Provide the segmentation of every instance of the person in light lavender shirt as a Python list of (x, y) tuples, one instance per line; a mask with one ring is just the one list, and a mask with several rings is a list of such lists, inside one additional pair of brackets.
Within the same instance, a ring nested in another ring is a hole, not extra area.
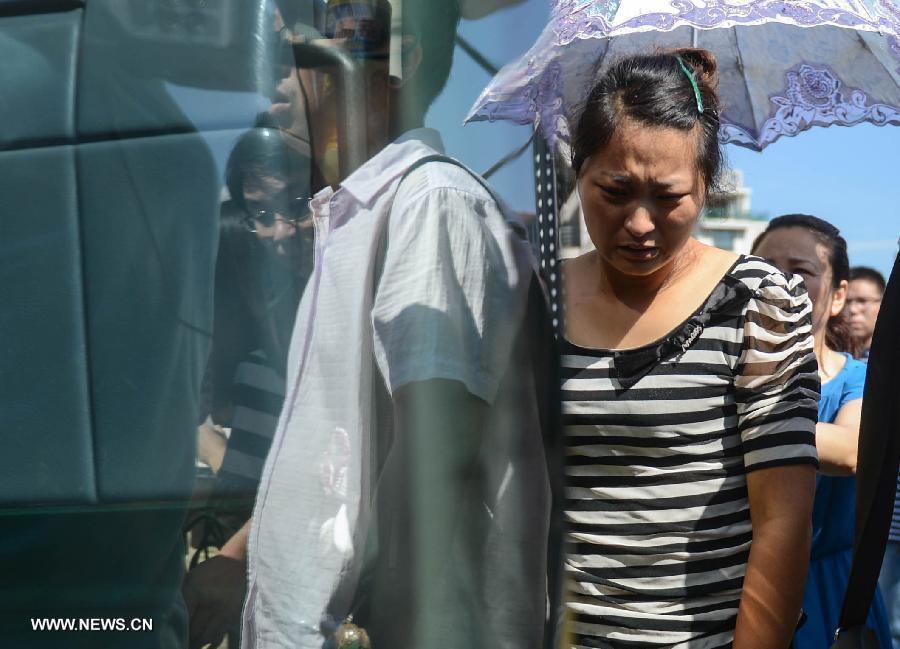
[(365, 635), (374, 647), (397, 649), (537, 649), (552, 643), (559, 578), (556, 561), (552, 480), (562, 477), (561, 456), (553, 426), (552, 332), (523, 227), (480, 178), (443, 156), (440, 135), (423, 127), (425, 113), (449, 77), (458, 13), (456, 2), (404, 0), (402, 10), (402, 79), (390, 77), (384, 2), (333, 2), (332, 41), (318, 45), (344, 48), (365, 69), (369, 105), (355, 113), (367, 123), (369, 160), (311, 200), (316, 239), (315, 268), (299, 307), (289, 355), (285, 404), (263, 472), (252, 522), (226, 544), (221, 555), (249, 573), (242, 628), (244, 649), (338, 648)]

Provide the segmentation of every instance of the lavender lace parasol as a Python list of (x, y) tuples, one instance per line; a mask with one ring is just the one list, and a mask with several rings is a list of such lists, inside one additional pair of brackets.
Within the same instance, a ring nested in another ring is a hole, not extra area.
[(852, 125), (864, 122), (900, 125), (900, 8), (891, 0), (555, 0), (547, 27), (528, 53), (502, 69), (478, 98), (466, 121), (503, 120), (535, 125), (549, 142), (565, 148), (569, 141), (570, 120), (576, 119), (594, 79), (609, 62), (627, 54), (694, 45), (714, 51), (719, 63), (721, 96), (723, 100), (721, 139), (759, 151), (782, 136), (793, 136), (813, 126)]

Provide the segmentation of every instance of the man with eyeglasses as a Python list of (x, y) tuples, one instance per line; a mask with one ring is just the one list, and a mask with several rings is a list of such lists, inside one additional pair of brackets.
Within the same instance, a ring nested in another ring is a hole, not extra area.
[(877, 318), (886, 284), (883, 275), (876, 270), (863, 266), (858, 266), (851, 269), (849, 290), (846, 302), (849, 313), (851, 333), (860, 350), (859, 356), (864, 359), (868, 357)]

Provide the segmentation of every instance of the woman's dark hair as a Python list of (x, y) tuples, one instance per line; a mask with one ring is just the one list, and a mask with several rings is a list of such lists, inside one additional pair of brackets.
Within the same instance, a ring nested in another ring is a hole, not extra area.
[(225, 180), (231, 199), (240, 208), (245, 209), (243, 190), (245, 179), (272, 176), (285, 179), (302, 178), (309, 184), (311, 173), (310, 166), (311, 162), (310, 158), (295, 151), (287, 144), (279, 131), (273, 128), (252, 128), (243, 134), (237, 141), (226, 162)]
[[(575, 131), (572, 146), (572, 166), (577, 176), (588, 157), (608, 144), (612, 136), (626, 118), (647, 126), (673, 128), (683, 131), (697, 130), (697, 161), (707, 192), (718, 184), (723, 165), (723, 156), (718, 137), (719, 123), (719, 99), (717, 93), (717, 65), (713, 53), (702, 49), (685, 48), (655, 54), (630, 56), (617, 61), (609, 67), (591, 91)], [(703, 111), (699, 110), (697, 98), (691, 79), (682, 67), (682, 63), (694, 78), (702, 101)]]
[[(819, 242), (827, 248), (829, 264), (832, 272), (831, 288), (837, 289), (843, 281), (850, 279), (850, 268), (846, 241), (841, 235), (839, 229), (821, 218), (804, 214), (787, 214), (772, 219), (764, 232), (757, 236), (751, 249), (755, 252), (766, 236), (773, 231), (786, 228), (802, 228), (814, 235)], [(837, 315), (829, 318), (826, 329), (826, 345), (835, 351), (852, 353), (855, 357), (857, 350), (851, 332), (845, 308)]]

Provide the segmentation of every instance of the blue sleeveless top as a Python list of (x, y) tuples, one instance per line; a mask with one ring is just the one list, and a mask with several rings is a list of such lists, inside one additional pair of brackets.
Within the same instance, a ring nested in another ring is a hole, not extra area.
[[(843, 550), (852, 549), (854, 532), (855, 500), (855, 477), (832, 477), (818, 474), (813, 519), (812, 559)], [(853, 400), (862, 398), (866, 373), (866, 364), (854, 359), (848, 354), (844, 354), (847, 360), (844, 366), (836, 376), (822, 385), (819, 406), (819, 422), (833, 423), (841, 407)]]
[[(817, 474), (816, 491), (813, 513), (813, 534), (811, 558), (802, 607), (808, 619), (795, 636), (795, 649), (823, 649), (830, 646), (837, 626), (851, 566), (855, 519), (855, 477), (834, 477)], [(862, 398), (867, 365), (845, 354), (847, 360), (843, 368), (834, 378), (822, 385), (819, 406), (819, 422), (833, 423), (841, 407), (853, 400)], [(868, 616), (867, 625), (876, 631), (882, 647), (892, 647), (887, 618), (880, 593), (876, 592), (876, 596)]]

